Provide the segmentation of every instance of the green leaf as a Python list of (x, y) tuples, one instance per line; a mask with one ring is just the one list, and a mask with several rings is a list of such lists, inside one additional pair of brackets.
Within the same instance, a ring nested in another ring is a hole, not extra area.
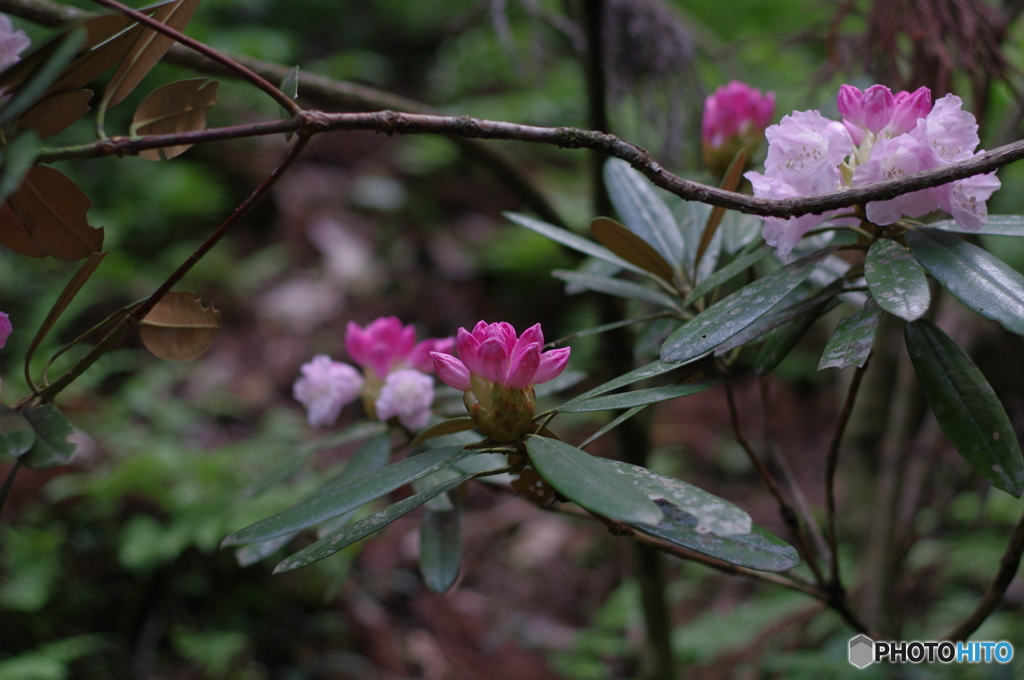
[(765, 340), (755, 360), (755, 375), (764, 376), (772, 370), (786, 357), (817, 319), (839, 303), (835, 296), (818, 302), (813, 307), (787, 322), (769, 331)]
[(527, 447), (532, 465), (561, 495), (588, 510), (607, 517), (624, 521), (657, 524), (662, 520), (662, 514), (658, 507), (636, 486), (594, 457), (564, 442), (537, 436), (528, 436)]
[(684, 364), (669, 363), (654, 361), (596, 387), (583, 394), (576, 397), (562, 405), (562, 407), (609, 392), (649, 378), (655, 377), (676, 369), (681, 368)]
[(554, 270), (551, 275), (568, 282), (577, 284), (587, 289), (596, 291), (620, 297), (637, 299), (671, 309), (680, 310), (678, 299), (660, 291), (629, 281), (598, 276), (566, 270)]
[(684, 362), (702, 355), (737, 334), (767, 312), (803, 281), (834, 251), (834, 247), (821, 250), (777, 270), (738, 290), (707, 309), (672, 333), (662, 346), (661, 357), (664, 362)]
[(1000, 489), (1018, 498), (1024, 493), (1024, 462), (1014, 429), (1002, 405), (984, 376), (960, 347), (934, 324), (926, 320), (919, 320), (905, 325), (905, 340), (914, 366), (928, 402), (940, 426), (960, 454), (976, 472)]
[(655, 249), (668, 263), (676, 267), (681, 267), (683, 260), (683, 238), (678, 225), (667, 205), (655, 191), (654, 186), (642, 175), (620, 159), (611, 158), (604, 165), (604, 177), (610, 199), (626, 226)]
[(663, 476), (641, 467), (618, 461), (606, 459), (599, 459), (645, 492), (651, 500), (662, 499), (668, 501), (674, 506), (696, 518), (698, 533), (705, 533), (709, 531), (720, 536), (742, 535), (752, 531), (752, 522), (750, 516), (742, 509), (712, 494), (678, 479)]
[(421, 573), (428, 588), (437, 593), (444, 593), (454, 584), (458, 576), (461, 564), (462, 536), (461, 524), (462, 514), (461, 496), (453, 491), (449, 495), (453, 504), (451, 509), (443, 510), (435, 510), (428, 507), (420, 522), (420, 545), (419, 564)]
[(636, 526), (642, 531), (702, 554), (708, 555), (732, 564), (762, 571), (779, 572), (800, 564), (798, 553), (792, 546), (759, 527), (754, 526), (750, 533), (738, 535), (718, 536), (711, 533), (698, 531), (698, 522), (695, 517), (681, 510), (668, 501), (657, 501), (667, 518), (657, 526)]
[(344, 514), (401, 486), (437, 470), (451, 466), (463, 458), (474, 455), (476, 451), (464, 451), (460, 445), (438, 449), (411, 457), (348, 483), (315, 494), (274, 515), (230, 535), (222, 541), (221, 547), (258, 542), (308, 527), (325, 520)]
[(746, 270), (762, 259), (774, 250), (771, 246), (762, 245), (751, 252), (740, 255), (727, 265), (701, 281), (694, 288), (686, 297), (683, 304), (687, 306)]
[(611, 251), (647, 271), (657, 276), (666, 282), (671, 282), (675, 276), (670, 264), (647, 242), (624, 226), (615, 221), (605, 217), (597, 217), (591, 221), (590, 230), (596, 240)]
[(74, 431), (73, 426), (54, 404), (43, 404), (31, 409), (27, 409), (22, 412), (35, 431), (35, 440), (33, 446), (22, 458), (22, 463), (29, 468), (39, 469), (68, 464), (76, 451), (76, 445), (67, 439)]
[(292, 532), (263, 541), (243, 546), (237, 549), (235, 555), (237, 563), (241, 567), (246, 567), (256, 563), (271, 555), (291, 541), (300, 532)]
[(588, 437), (585, 441), (580, 444), (578, 448), (585, 449), (588, 445), (627, 420), (647, 408), (650, 404), (646, 404), (631, 408), (618, 416)]
[(988, 215), (986, 221), (979, 230), (973, 230), (962, 227), (953, 219), (943, 220), (927, 225), (931, 228), (949, 232), (1009, 236), (1024, 236), (1024, 215)]
[(656, 403), (694, 394), (713, 386), (714, 382), (703, 382), (666, 386), (637, 390), (606, 396), (581, 400), (574, 400), (554, 409), (555, 412), (587, 412), (626, 408)]
[(829, 368), (844, 368), (848, 366), (862, 367), (867, 360), (872, 350), (882, 313), (881, 309), (870, 296), (863, 308), (841, 320), (825, 347), (818, 366), (818, 370)]
[(410, 442), (410, 446), (417, 446), (430, 439), (473, 429), (477, 427), (470, 417), (465, 417), (451, 418), (431, 426), (422, 431)]
[(4, 405), (0, 405), (0, 453), (6, 454), (17, 457), (29, 451), (35, 442), (36, 434), (32, 425), (20, 411), (15, 411)]
[(881, 308), (894, 315), (909, 321), (913, 321), (921, 317), (927, 310), (931, 301), (930, 291), (925, 273), (912, 254), (898, 243), (890, 239), (880, 239), (871, 246), (864, 263), (864, 273), (872, 296)]
[(566, 370), (554, 379), (545, 383), (535, 386), (535, 397), (539, 398), (552, 395), (575, 385), (587, 377), (585, 372), (573, 370)]
[(566, 246), (583, 253), (638, 274), (649, 275), (645, 270), (618, 256), (602, 246), (567, 230), (527, 216), (511, 212), (502, 213), (507, 219)]
[(8, 144), (0, 149), (0, 158), (3, 164), (2, 175), (0, 175), (0, 203), (6, 201), (22, 184), (26, 175), (34, 164), (39, 151), (39, 139), (33, 131), (29, 130), (17, 136)]
[(908, 230), (906, 237), (911, 250), (916, 258), (943, 287), (966, 306), (986, 318), (997, 321), (1009, 331), (1024, 335), (1024, 277), (1008, 265), (979, 247), (965, 242), (955, 235), (932, 229)]
[(81, 29), (70, 32), (53, 54), (25, 85), (18, 90), (11, 101), (0, 109), (0, 126), (4, 126), (38, 103), (45, 95), (50, 86), (60, 74), (62, 69), (75, 57), (86, 38), (86, 31)]
[(310, 545), (279, 563), (274, 570), (274, 574), (297, 569), (323, 559), (366, 537), (439, 495), (472, 478), (472, 473), (455, 478), (421, 493), (413, 495), (343, 529), (337, 533)]
[[(778, 310), (765, 315), (715, 349), (715, 356), (720, 356), (733, 349), (748, 343), (783, 325), (823, 304), (830, 305), (843, 287), (845, 281), (841, 278), (836, 280), (812, 296)], [(795, 291), (790, 296), (796, 295), (799, 291)]]

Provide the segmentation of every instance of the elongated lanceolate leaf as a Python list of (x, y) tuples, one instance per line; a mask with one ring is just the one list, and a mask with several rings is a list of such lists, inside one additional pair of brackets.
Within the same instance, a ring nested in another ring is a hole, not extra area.
[[(695, 257), (696, 262), (700, 262), (711, 243), (724, 216), (726, 209), (720, 206), (715, 206), (711, 211), (702, 233)], [(746, 147), (741, 147), (732, 160), (719, 187), (727, 191), (734, 191), (738, 188), (747, 159), (748, 153)]]
[(569, 388), (575, 385), (587, 377), (585, 372), (573, 370), (567, 370), (549, 382), (535, 386), (535, 396), (539, 398), (552, 395)]
[(863, 366), (872, 350), (882, 312), (881, 308), (869, 297), (863, 308), (841, 320), (827, 344), (819, 361), (818, 370), (829, 368), (844, 368), (848, 366)]
[(27, 111), (18, 121), (18, 128), (31, 130), (41, 139), (57, 134), (82, 118), (90, 109), (89, 103), (94, 93), (88, 90), (76, 90), (47, 97)]
[(908, 230), (906, 237), (913, 255), (943, 287), (966, 306), (986, 318), (997, 321), (1009, 331), (1024, 335), (1024, 276), (988, 252), (964, 241), (955, 235), (932, 229)]
[(323, 559), (368, 536), (441, 494), (472, 478), (471, 473), (456, 478), (420, 493), (413, 495), (343, 529), (337, 533), (319, 541), (290, 556), (277, 565), (273, 573), (279, 573), (296, 569)]
[(538, 436), (530, 436), (527, 441), (527, 447), (532, 465), (542, 477), (564, 497), (593, 512), (613, 519), (657, 525), (662, 519), (662, 512), (638, 487), (594, 457), (566, 443)]
[[(156, 65), (173, 43), (173, 39), (150, 29), (145, 29), (136, 41), (120, 66), (111, 79), (104, 93), (102, 107), (107, 108), (115, 106), (128, 96), (151, 69)], [(177, 0), (159, 7), (153, 15), (153, 18), (169, 27), (183, 32), (199, 4), (200, 0)]]
[(650, 245), (669, 263), (675, 267), (681, 267), (683, 260), (683, 237), (672, 213), (647, 179), (624, 161), (612, 158), (607, 161), (604, 168), (604, 176), (610, 199), (627, 227)]
[(823, 315), (839, 304), (835, 297), (819, 301), (813, 307), (787, 322), (769, 331), (755, 360), (755, 374), (759, 376), (765, 375), (775, 368), (790, 352), (797, 344), (814, 322)]
[(767, 245), (762, 245), (751, 251), (741, 254), (728, 264), (700, 281), (686, 297), (684, 301), (684, 306), (688, 306), (693, 302), (745, 271), (771, 253), (775, 249)]
[(665, 520), (657, 526), (637, 526), (638, 529), (667, 541), (732, 564), (762, 571), (779, 572), (800, 564), (799, 556), (795, 548), (756, 525), (749, 534), (720, 536), (707, 532), (698, 531), (697, 519), (666, 501), (657, 501), (665, 515)]
[(927, 400), (940, 426), (960, 454), (976, 472), (1000, 489), (1018, 498), (1024, 493), (1024, 462), (1014, 429), (1002, 405), (984, 376), (960, 347), (934, 324), (922, 319), (905, 325), (904, 331), (907, 347)]
[(425, 583), (433, 592), (444, 593), (455, 583), (460, 569), (462, 545), (462, 503), (458, 493), (452, 492), (448, 497), (453, 497), (451, 509), (435, 510), (428, 506), (422, 517), (420, 525), (420, 545), (419, 566)]
[(671, 309), (680, 309), (678, 299), (660, 291), (629, 281), (586, 274), (565, 270), (553, 270), (552, 275), (568, 282), (577, 284), (583, 288), (625, 298), (637, 299)]
[(61, 71), (73, 58), (86, 39), (86, 32), (82, 29), (77, 29), (69, 34), (49, 58), (14, 95), (10, 102), (0, 108), (0, 125), (5, 125), (14, 120), (39, 102), (59, 75)]
[(341, 486), (323, 491), (299, 502), (274, 515), (230, 535), (222, 543), (222, 547), (257, 542), (311, 526), (325, 520), (341, 515), (427, 474), (453, 465), (463, 458), (474, 455), (476, 451), (464, 451), (460, 445), (438, 449), (411, 457)]
[(20, 411), (15, 411), (4, 405), (0, 405), (0, 453), (16, 457), (23, 455), (30, 450), (35, 442), (36, 436), (33, 426)]
[(928, 227), (949, 232), (1009, 236), (1024, 236), (1024, 215), (994, 215), (990, 214), (979, 230), (975, 231), (962, 227), (953, 219), (944, 220), (932, 223)]
[(251, 544), (243, 546), (237, 549), (235, 555), (237, 563), (241, 567), (246, 567), (256, 563), (275, 552), (293, 539), (300, 532), (292, 532), (258, 543)]
[(698, 523), (695, 528), (698, 533), (711, 532), (720, 536), (742, 535), (752, 531), (752, 522), (750, 516), (742, 509), (708, 492), (680, 480), (664, 476), (641, 467), (618, 461), (606, 459), (598, 459), (645, 492), (651, 500), (666, 500), (681, 510), (695, 517)]
[(69, 438), (75, 429), (54, 404), (43, 404), (34, 408), (23, 411), (24, 416), (28, 420), (35, 432), (35, 440), (33, 446), (21, 459), (26, 468), (40, 469), (67, 464), (73, 456), (77, 447)]
[(836, 248), (827, 248), (802, 258), (763, 277), (729, 295), (682, 326), (670, 335), (662, 347), (661, 358), (663, 362), (683, 362), (699, 356), (721, 344), (741, 331), (767, 312), (810, 275)]
[(595, 397), (646, 379), (654, 377), (682, 367), (684, 364), (668, 363), (654, 361), (596, 387), (583, 394), (576, 397), (562, 405), (562, 408), (570, 404)]
[[(148, 135), (177, 134), (205, 130), (208, 110), (217, 102), (217, 82), (203, 78), (198, 78), (170, 83), (155, 90), (142, 101), (135, 113), (129, 130), (131, 135)], [(162, 154), (164, 158), (169, 159), (179, 155), (191, 147), (189, 143), (157, 149), (140, 150), (139, 157), (150, 160), (160, 160)]]
[(898, 243), (890, 239), (880, 239), (871, 246), (864, 263), (864, 273), (872, 296), (881, 308), (890, 313), (909, 321), (913, 321), (919, 318), (927, 311), (931, 297), (926, 275), (920, 265), (911, 253)]
[(566, 246), (585, 254), (627, 270), (646, 275), (645, 270), (618, 256), (602, 246), (567, 230), (527, 216), (511, 212), (502, 213), (507, 219)]
[(599, 217), (592, 220), (591, 225), (591, 232), (597, 241), (616, 254), (651, 273), (659, 277), (666, 282), (671, 283), (674, 277), (674, 273), (670, 264), (646, 241), (636, 234), (617, 222), (605, 217)]
[(554, 409), (557, 412), (587, 412), (626, 408), (656, 403), (694, 394), (713, 386), (713, 382), (702, 382), (643, 389), (612, 395), (580, 400), (574, 400)]

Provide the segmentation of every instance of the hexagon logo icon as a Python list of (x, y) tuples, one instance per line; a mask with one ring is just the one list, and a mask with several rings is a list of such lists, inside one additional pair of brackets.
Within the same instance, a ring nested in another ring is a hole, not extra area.
[(861, 634), (849, 640), (849, 662), (860, 670), (874, 662), (873, 653), (874, 643), (872, 639), (862, 634)]

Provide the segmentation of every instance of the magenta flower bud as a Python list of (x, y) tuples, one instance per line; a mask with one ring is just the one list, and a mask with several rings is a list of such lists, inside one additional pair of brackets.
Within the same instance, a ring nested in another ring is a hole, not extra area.
[(715, 173), (722, 174), (740, 148), (746, 147), (749, 156), (762, 144), (764, 131), (771, 121), (775, 105), (774, 94), (770, 92), (762, 96), (761, 92), (739, 81), (732, 81), (705, 99), (702, 127), (703, 153), (705, 164)]
[(888, 125), (891, 136), (895, 137), (913, 131), (919, 119), (924, 118), (930, 113), (932, 106), (932, 96), (930, 90), (923, 86), (912, 92), (900, 92), (895, 95), (895, 106), (891, 120)]
[(533, 431), (532, 421), (535, 407), (534, 385), (552, 380), (566, 368), (570, 352), (569, 347), (542, 352), (543, 334), (539, 324), (534, 325), (518, 337), (513, 327), (505, 322), (489, 324), (481, 321), (470, 331), (460, 327), (455, 341), (459, 359), (446, 354), (435, 352), (431, 354), (439, 378), (448, 385), (464, 392), (464, 402), (477, 428), (487, 436), (497, 441), (511, 441)]
[(892, 93), (889, 88), (882, 85), (873, 85), (864, 92), (861, 107), (865, 127), (871, 132), (877, 135), (888, 125), (892, 117), (895, 106), (895, 101)]
[(0, 349), (4, 348), (8, 339), (11, 334), (13, 329), (12, 324), (7, 314), (3, 312), (0, 312)]
[(425, 373), (432, 370), (431, 352), (449, 353), (454, 345), (454, 339), (450, 338), (425, 340), (417, 344), (415, 328), (411, 326), (405, 326), (395, 317), (380, 317), (363, 328), (350, 321), (346, 328), (345, 345), (352, 360), (365, 369), (372, 369), (373, 377), (382, 382), (390, 372), (402, 368), (411, 368)]

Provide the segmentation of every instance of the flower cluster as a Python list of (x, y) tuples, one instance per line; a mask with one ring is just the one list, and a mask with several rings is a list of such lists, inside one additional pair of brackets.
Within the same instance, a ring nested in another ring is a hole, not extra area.
[(702, 121), (702, 143), (704, 164), (715, 174), (722, 176), (738, 150), (745, 147), (749, 157), (762, 143), (765, 130), (773, 117), (775, 105), (774, 93), (769, 92), (762, 96), (761, 91), (735, 80), (718, 89), (705, 99)]
[(514, 327), (504, 322), (489, 324), (480, 320), (471, 332), (461, 327), (455, 340), (459, 359), (443, 352), (430, 353), (439, 378), (448, 385), (464, 392), (464, 402), (477, 428), (486, 436), (497, 441), (511, 441), (531, 432), (535, 403), (534, 385), (549, 381), (561, 374), (568, 361), (570, 350), (565, 348), (542, 352), (543, 334), (539, 324), (532, 326), (517, 337)]
[(347, 326), (345, 340), (346, 349), (353, 361), (365, 370), (362, 374), (350, 365), (334, 361), (326, 355), (318, 355), (301, 367), (302, 376), (293, 384), (293, 397), (307, 407), (309, 424), (316, 427), (333, 423), (343, 406), (361, 396), (368, 414), (383, 421), (396, 417), (403, 426), (415, 430), (426, 427), (434, 397), (433, 377), (425, 374), (433, 370), (432, 353), (448, 353), (454, 345), (454, 338), (428, 339), (417, 343), (415, 329), (411, 326), (404, 326), (396, 317), (381, 317), (362, 328), (351, 321)]
[(18, 62), (20, 53), (30, 45), (31, 41), (23, 30), (14, 30), (11, 20), (6, 15), (0, 14), (0, 71), (1, 71)]
[[(828, 120), (817, 111), (794, 112), (766, 130), (769, 147), (764, 173), (746, 172), (757, 197), (786, 198), (813, 195), (872, 183), (939, 167), (973, 157), (979, 141), (974, 115), (961, 109), (962, 101), (954, 95), (947, 95), (933, 104), (928, 88), (894, 94), (888, 88), (876, 84), (865, 91), (843, 84), (837, 100), (842, 122)], [(866, 205), (867, 220), (883, 226), (896, 222), (902, 216), (919, 217), (940, 208), (949, 213), (962, 227), (977, 231), (987, 219), (986, 201), (1001, 184), (992, 174), (971, 177), (940, 186), (906, 194), (890, 200), (871, 202)], [(763, 234), (766, 241), (787, 255), (806, 232), (837, 215), (841, 210), (818, 215), (807, 215), (786, 219), (766, 217)]]

